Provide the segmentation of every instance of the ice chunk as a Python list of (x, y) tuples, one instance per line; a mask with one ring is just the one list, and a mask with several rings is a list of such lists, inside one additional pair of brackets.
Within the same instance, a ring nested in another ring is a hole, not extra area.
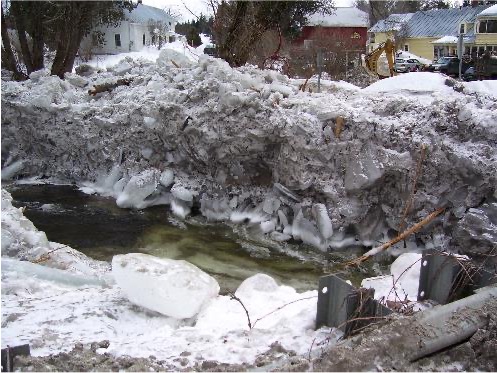
[(414, 253), (404, 253), (397, 258), (391, 265), (391, 275), (368, 278), (364, 279), (361, 284), (362, 287), (375, 289), (375, 299), (383, 298), (387, 300), (398, 301), (404, 301), (406, 298), (411, 301), (417, 301), (422, 254)]
[(404, 294), (408, 297), (408, 299), (413, 301), (417, 300), (420, 273), (421, 269), (421, 262), (422, 254), (414, 253), (405, 253), (401, 255), (392, 263), (390, 271), (394, 278), (400, 285)]
[(172, 170), (168, 169), (164, 171), (163, 171), (160, 176), (160, 184), (167, 188), (168, 187), (174, 182), (174, 173)]
[(282, 210), (278, 210), (278, 215), (280, 224), (284, 226), (282, 227), (287, 227), (289, 224), (288, 219), (285, 214)]
[(1, 170), (1, 180), (8, 180), (12, 178), (22, 169), (24, 165), (24, 161), (22, 160), (18, 160), (9, 165), (5, 167)]
[(267, 221), (265, 221), (260, 223), (260, 228), (263, 234), (269, 233), (274, 231), (276, 227), (275, 224), (275, 222), (271, 220)]
[(193, 200), (193, 193), (187, 189), (183, 186), (178, 184), (174, 184), (174, 185), (171, 189), (171, 191), (173, 195), (176, 199), (181, 200), (187, 202), (192, 202)]
[(66, 72), (64, 75), (65, 80), (77, 87), (82, 88), (86, 87), (89, 83), (88, 84), (88, 80), (81, 76), (72, 73)]
[(173, 67), (177, 66), (184, 67), (190, 67), (193, 63), (186, 56), (179, 52), (171, 49), (162, 49), (156, 61), (160, 67), (167, 67), (165, 66)]
[(372, 149), (368, 145), (349, 161), (346, 171), (344, 185), (347, 191), (358, 190), (362, 188), (370, 186), (377, 180), (383, 176), (384, 172), (384, 166), (377, 158)]
[(239, 297), (251, 297), (254, 293), (259, 292), (268, 292), (268, 293), (277, 291), (279, 286), (273, 278), (265, 274), (257, 274), (251, 277), (250, 277), (243, 281), (236, 291), (235, 295)]
[(201, 200), (201, 206), (200, 210), (203, 216), (204, 216), (210, 221), (219, 221), (228, 220), (231, 213), (231, 209), (228, 202), (227, 198), (217, 199), (210, 199), (204, 194)]
[(329, 217), (325, 204), (314, 204), (312, 210), (318, 226), (319, 231), (325, 240), (329, 239), (333, 234), (333, 230), (331, 220)]
[(277, 210), (278, 210), (281, 204), (281, 202), (278, 198), (272, 197), (268, 197), (264, 200), (263, 205), (263, 211), (268, 214), (272, 214)]
[(303, 217), (302, 210), (299, 210), (292, 224), (292, 233), (294, 238), (308, 244), (323, 250), (326, 248), (315, 225), (309, 220)]
[(190, 318), (196, 315), (207, 301), (217, 296), (219, 291), (219, 286), (216, 280), (192, 264), (182, 260), (177, 260), (158, 258), (150, 255), (133, 253), (134, 254), (118, 255), (114, 256), (112, 262), (112, 272), (118, 285), (122, 288), (128, 299), (133, 303), (168, 316), (180, 319)]
[(21, 274), (31, 278), (36, 278), (75, 287), (94, 285), (100, 286), (105, 284), (104, 281), (94, 276), (73, 274), (64, 270), (48, 267), (26, 261), (20, 261), (3, 257), (1, 262), (2, 274), (3, 275), (10, 272), (15, 272), (17, 277), (20, 273)]
[(275, 231), (272, 231), (269, 237), (275, 241), (280, 242), (288, 241), (291, 239), (291, 235), (286, 234)]
[(191, 203), (175, 198), (174, 197), (171, 201), (171, 210), (175, 216), (179, 217), (179, 218), (183, 219), (188, 215), (191, 213)]
[(142, 172), (138, 175), (132, 177), (126, 185), (122, 193), (118, 197), (116, 201), (117, 205), (122, 208), (133, 208), (142, 209), (150, 205), (150, 202), (144, 200), (155, 191), (158, 185), (159, 175), (159, 171), (154, 169), (150, 169)]

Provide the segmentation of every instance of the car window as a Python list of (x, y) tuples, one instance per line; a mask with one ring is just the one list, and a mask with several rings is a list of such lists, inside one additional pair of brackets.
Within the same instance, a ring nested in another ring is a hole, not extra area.
[(404, 63), (404, 59), (397, 59), (396, 58), (395, 63)]

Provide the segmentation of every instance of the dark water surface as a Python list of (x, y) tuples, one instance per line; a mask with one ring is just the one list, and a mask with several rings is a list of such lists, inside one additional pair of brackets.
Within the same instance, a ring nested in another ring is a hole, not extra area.
[[(38, 229), (45, 232), (49, 240), (69, 245), (95, 259), (111, 261), (112, 255), (139, 252), (167, 258), (187, 260), (215, 277), (220, 284), (222, 291), (235, 290), (244, 279), (256, 273), (266, 273), (281, 283), (295, 287), (299, 291), (317, 288), (318, 277), (329, 271), (337, 271), (338, 267), (327, 264), (325, 254), (301, 245), (278, 244), (261, 237), (253, 240), (245, 228), (239, 228), (242, 234), (233, 233), (233, 228), (222, 224), (209, 224), (200, 217), (194, 218), (186, 223), (178, 220), (170, 214), (167, 206), (157, 206), (141, 210), (122, 209), (117, 207), (114, 199), (84, 194), (74, 186), (66, 185), (8, 185), (7, 190), (12, 194), (15, 207), (25, 206), (24, 215), (31, 220)], [(364, 275), (350, 273), (351, 280), (356, 284)]]

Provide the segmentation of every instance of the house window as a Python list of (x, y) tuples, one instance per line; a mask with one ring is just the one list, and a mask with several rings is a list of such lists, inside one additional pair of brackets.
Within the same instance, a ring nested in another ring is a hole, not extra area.
[(120, 34), (115, 34), (115, 46), (117, 47), (121, 47), (121, 41)]
[(497, 33), (497, 20), (482, 20), (484, 21), (480, 21), (478, 29), (479, 34), (480, 33)]
[(466, 32), (465, 28), (465, 24), (463, 23), (461, 23), (460, 26), (459, 33), (461, 34), (465, 34)]
[(147, 44), (146, 43), (146, 36), (147, 35), (143, 34), (143, 45)]
[(409, 46), (410, 45), (406, 44), (404, 46), (404, 51), (409, 52)]
[(304, 48), (311, 48), (313, 44), (313, 40), (309, 39), (305, 39), (307, 40), (304, 40)]
[(375, 33), (370, 33), (370, 43), (375, 43)]

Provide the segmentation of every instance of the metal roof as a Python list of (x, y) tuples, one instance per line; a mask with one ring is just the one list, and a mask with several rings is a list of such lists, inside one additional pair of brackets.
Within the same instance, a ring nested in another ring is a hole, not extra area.
[(142, 23), (146, 24), (150, 20), (157, 21), (161, 21), (166, 24), (169, 22), (176, 22), (176, 19), (169, 14), (165, 11), (161, 9), (146, 5), (142, 4), (137, 4), (139, 5), (130, 12), (132, 13), (127, 13), (126, 19), (132, 22), (138, 23)]
[(407, 24), (406, 33), (406, 37), (432, 37), (453, 36), (457, 36), (459, 32), (460, 23), (471, 23), (475, 22), (477, 16), (480, 12), (489, 7), (488, 5), (483, 5), (481, 6), (446, 9), (442, 9), (426, 11), (418, 11), (413, 15)]
[[(419, 11), (415, 13), (401, 14), (392, 14), (387, 19), (377, 22), (373, 27), (369, 29), (369, 32), (376, 32), (399, 31), (405, 24), (405, 37), (432, 37), (457, 36), (459, 31), (460, 24), (463, 22), (468, 23), (474, 23), (479, 13), (491, 6), (488, 5), (480, 5), (482, 6), (432, 10), (426, 11)], [(474, 35), (474, 29), (470, 29), (465, 36), (470, 36)]]
[(369, 32), (379, 32), (398, 31), (415, 13), (407, 13), (405, 14), (391, 14), (387, 19), (378, 21), (376, 24), (369, 29)]

